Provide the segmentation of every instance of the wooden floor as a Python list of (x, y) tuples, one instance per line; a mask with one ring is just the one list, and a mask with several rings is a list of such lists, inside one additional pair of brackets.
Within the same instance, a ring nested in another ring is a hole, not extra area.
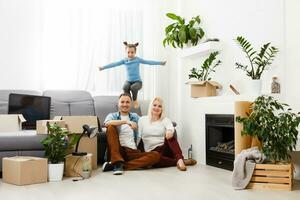
[(56, 200), (96, 199), (101, 200), (119, 199), (126, 200), (145, 200), (149, 199), (192, 200), (206, 199), (219, 200), (250, 199), (257, 200), (261, 199), (284, 200), (300, 200), (300, 183), (297, 181), (293, 191), (254, 190), (250, 189), (237, 191), (231, 188), (231, 172), (229, 171), (208, 166), (198, 165), (188, 168), (187, 172), (178, 171), (175, 167), (160, 169), (155, 169), (131, 171), (126, 171), (122, 176), (116, 176), (109, 172), (102, 172), (100, 168), (93, 175), (90, 179), (74, 182), (71, 177), (59, 182), (55, 182), (25, 186), (16, 186), (3, 183), (0, 180), (0, 199), (7, 200)]

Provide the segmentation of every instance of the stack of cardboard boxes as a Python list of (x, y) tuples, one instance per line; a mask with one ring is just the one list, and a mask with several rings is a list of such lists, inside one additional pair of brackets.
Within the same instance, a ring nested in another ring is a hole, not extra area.
[[(47, 182), (47, 176), (48, 170), (47, 163), (47, 159), (32, 157), (13, 157), (9, 158), (3, 158), (3, 182), (19, 185), (24, 185), (38, 183)], [(87, 152), (86, 156), (82, 158), (70, 155), (67, 156), (65, 166), (65, 176), (80, 176), (82, 171), (83, 160), (87, 160), (91, 169), (97, 169), (97, 137), (91, 138), (87, 136), (83, 136), (80, 141), (78, 149), (79, 152)], [(71, 133), (79, 134), (83, 133), (83, 125), (86, 124), (92, 127), (98, 127), (98, 121), (96, 116), (58, 116), (51, 120), (43, 120), (37, 121), (37, 134), (48, 134), (47, 123), (53, 124), (55, 123), (61, 127), (66, 128)], [(25, 120), (22, 115), (0, 115), (0, 131), (16, 131), (21, 130), (22, 124)]]

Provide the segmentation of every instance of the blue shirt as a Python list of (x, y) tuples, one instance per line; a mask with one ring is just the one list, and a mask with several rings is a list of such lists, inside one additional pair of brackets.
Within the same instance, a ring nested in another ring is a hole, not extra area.
[[(110, 121), (113, 120), (121, 120), (121, 116), (120, 112), (116, 112), (114, 113), (109, 113), (106, 117), (104, 121), (104, 125), (105, 124)], [(134, 113), (128, 113), (129, 119), (137, 124), (138, 124), (139, 116), (138, 114)], [(138, 132), (136, 129), (134, 132), (134, 137), (135, 141), (137, 141), (138, 133)]]
[(127, 81), (131, 82), (140, 81), (141, 81), (140, 73), (140, 69), (139, 68), (140, 64), (155, 65), (162, 65), (163, 63), (164, 62), (157, 61), (145, 60), (141, 58), (137, 57), (131, 59), (126, 58), (116, 62), (103, 66), (105, 70), (106, 69), (107, 69), (115, 67), (122, 65), (125, 65), (127, 73)]

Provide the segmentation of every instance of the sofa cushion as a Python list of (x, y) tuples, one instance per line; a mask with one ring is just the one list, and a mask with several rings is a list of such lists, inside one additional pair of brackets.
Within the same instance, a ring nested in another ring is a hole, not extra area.
[(29, 131), (30, 130), (26, 131), (21, 131), (5, 133), (0, 133), (0, 151), (13, 151), (32, 150), (43, 150), (44, 148), (40, 141), (46, 137), (48, 136), (46, 134), (42, 135), (43, 134), (37, 135), (35, 130)]
[(51, 97), (51, 101), (50, 116), (51, 120), (54, 116), (59, 116), (80, 115), (95, 115), (94, 101), (90, 93), (86, 91), (78, 90), (47, 90), (43, 92), (43, 96), (47, 96)]
[(24, 94), (35, 95), (41, 95), (41, 92), (32, 90), (0, 90), (0, 114), (7, 114), (8, 112), (8, 106), (9, 94), (12, 93)]

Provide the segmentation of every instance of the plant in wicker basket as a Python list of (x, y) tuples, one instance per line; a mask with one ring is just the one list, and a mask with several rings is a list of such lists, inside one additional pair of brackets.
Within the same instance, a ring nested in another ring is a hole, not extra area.
[(252, 105), (252, 112), (246, 117), (237, 117), (237, 122), (243, 123), (242, 135), (248, 135), (253, 136), (258, 138), (262, 144), (262, 153), (264, 153), (268, 160), (275, 163), (280, 162), (289, 162), (291, 158), (290, 154), (296, 147), (298, 132), (297, 128), (298, 128), (300, 122), (300, 118), (299, 113), (293, 113), (291, 109), (287, 104), (281, 103), (274, 99), (273, 97), (269, 96), (262, 95), (257, 98)]

